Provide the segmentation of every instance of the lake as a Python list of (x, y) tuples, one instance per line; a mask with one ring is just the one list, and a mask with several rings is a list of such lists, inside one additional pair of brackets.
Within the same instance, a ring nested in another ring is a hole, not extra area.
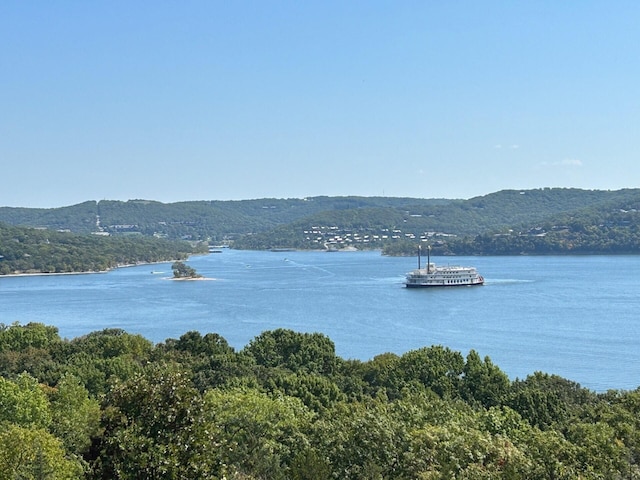
[(431, 258), (434, 262), (476, 266), (485, 279), (485, 286), (436, 289), (405, 289), (402, 282), (405, 273), (417, 266), (417, 259), (384, 257), (378, 252), (257, 252), (226, 249), (222, 252), (191, 258), (187, 263), (212, 281), (171, 281), (171, 263), (122, 268), (102, 274), (13, 277), (0, 277), (0, 323), (40, 322), (58, 327), (62, 337), (71, 338), (113, 326), (141, 335), (157, 343), (192, 330), (218, 333), (238, 350), (266, 329), (286, 328), (302, 332), (321, 332), (334, 340), (339, 357), (366, 360), (385, 352), (401, 353), (437, 343), (466, 354), (473, 348), (483, 357), (488, 355), (511, 379), (522, 378), (536, 371), (558, 374), (596, 391), (611, 389), (634, 389), (640, 386), (640, 337), (639, 318), (640, 256), (547, 256)]

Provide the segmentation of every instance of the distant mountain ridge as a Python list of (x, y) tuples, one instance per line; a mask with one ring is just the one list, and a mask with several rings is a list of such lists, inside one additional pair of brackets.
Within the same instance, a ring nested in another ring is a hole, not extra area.
[(205, 240), (213, 242), (235, 241), (238, 248), (315, 248), (342, 247), (357, 243), (359, 248), (381, 248), (386, 244), (398, 240), (411, 241), (450, 237), (473, 238), (477, 236), (516, 235), (523, 237), (565, 235), (579, 233), (583, 236), (590, 229), (602, 239), (603, 234), (626, 242), (626, 250), (632, 248), (629, 238), (634, 239), (638, 222), (635, 213), (640, 210), (640, 189), (627, 189), (611, 191), (568, 188), (543, 188), (528, 190), (505, 190), (465, 200), (453, 199), (426, 199), (395, 197), (311, 197), (303, 199), (265, 199), (230, 201), (196, 201), (165, 203), (149, 200), (109, 201), (90, 201), (67, 207), (43, 209), (0, 207), (0, 223), (83, 233), (100, 233), (113, 235), (138, 234), (176, 239)]
[(193, 201), (166, 203), (149, 200), (114, 201), (110, 200), (88, 201), (77, 205), (46, 209), (40, 208), (0, 207), (0, 221), (12, 225), (63, 230), (79, 233), (105, 232), (114, 234), (135, 232), (149, 235), (157, 234), (174, 238), (188, 237), (195, 239), (220, 238), (225, 236), (261, 232), (320, 212), (348, 210), (364, 208), (402, 208), (412, 204), (423, 206), (447, 203), (451, 201), (438, 199), (418, 199), (387, 197), (329, 197), (322, 196), (300, 199), (266, 199), (231, 201)]

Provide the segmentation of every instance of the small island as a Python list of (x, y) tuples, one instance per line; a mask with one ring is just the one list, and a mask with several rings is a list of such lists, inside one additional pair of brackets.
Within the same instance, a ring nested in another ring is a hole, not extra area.
[(172, 264), (173, 276), (173, 280), (192, 280), (205, 279), (202, 275), (198, 274), (195, 269), (191, 267), (180, 261), (177, 261)]

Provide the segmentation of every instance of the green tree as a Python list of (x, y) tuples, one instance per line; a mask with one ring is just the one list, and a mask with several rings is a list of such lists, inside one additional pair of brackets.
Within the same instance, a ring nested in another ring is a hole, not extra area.
[(191, 372), (191, 377), (194, 384), (199, 391), (203, 392), (211, 388), (223, 386), (229, 382), (237, 383), (242, 382), (244, 378), (255, 379), (255, 363), (249, 356), (237, 354), (224, 338), (214, 333), (208, 333), (203, 336), (198, 332), (191, 331), (184, 334), (178, 339), (167, 339), (163, 344), (159, 344), (155, 350), (152, 357), (154, 362), (173, 362), (181, 365), (187, 372)]
[(333, 373), (336, 364), (335, 345), (327, 336), (319, 333), (300, 333), (285, 329), (278, 329), (264, 332), (250, 342), (242, 352), (255, 359), (257, 364), (267, 367), (285, 367), (295, 372), (302, 371), (327, 375)]
[(270, 391), (275, 392), (280, 392), (286, 395), (300, 399), (307, 407), (317, 412), (322, 411), (334, 405), (338, 402), (346, 400), (346, 396), (341, 392), (339, 388), (330, 378), (316, 374), (311, 374), (302, 372), (298, 373), (285, 373), (277, 372), (263, 382), (264, 387)]
[(340, 402), (331, 409), (323, 413), (320, 419), (314, 423), (314, 438), (313, 443), (327, 459), (331, 468), (332, 478), (349, 479), (368, 479), (403, 478), (402, 471), (403, 456), (407, 446), (407, 436), (405, 427), (392, 412), (392, 407), (384, 397), (360, 402)]
[(67, 458), (61, 441), (57, 439), (44, 429), (36, 428), (29, 428), (13, 424), (4, 424), (0, 432), (0, 480), (40, 480), (45, 479), (68, 480), (76, 480), (83, 477), (83, 469), (81, 461)]
[(426, 425), (421, 429), (412, 432), (411, 456), (414, 460), (415, 477), (409, 478), (442, 479), (456, 478), (478, 480), (531, 478), (528, 474), (528, 463), (524, 453), (507, 439), (493, 436), (476, 428), (473, 423), (458, 423), (453, 419), (446, 425)]
[(533, 425), (537, 426), (543, 430), (553, 426), (562, 426), (581, 412), (585, 407), (593, 404), (596, 400), (595, 394), (575, 383), (561, 377), (540, 372), (536, 372), (523, 380), (517, 380), (513, 382), (505, 397), (504, 403), (518, 412)]
[[(602, 478), (620, 478), (619, 474), (629, 470), (629, 451), (624, 444), (623, 439), (619, 437), (615, 429), (605, 422), (582, 422), (576, 421), (570, 425), (566, 434), (567, 440), (577, 447), (576, 456), (576, 461), (579, 467), (587, 472), (602, 475)], [(614, 471), (617, 475), (612, 475)]]
[(17, 322), (10, 325), (0, 324), (0, 352), (10, 351), (19, 352), (31, 347), (32, 348), (40, 349), (47, 348), (53, 345), (61, 342), (57, 328), (52, 326), (47, 326), (41, 323), (31, 322), (25, 325), (21, 325)]
[(0, 377), (0, 422), (3, 421), (26, 427), (43, 428), (48, 428), (51, 422), (51, 414), (49, 406), (49, 402), (46, 394), (35, 378), (25, 373), (18, 376), (15, 382)]
[(398, 367), (398, 372), (405, 381), (416, 381), (429, 388), (443, 398), (455, 398), (459, 396), (464, 365), (464, 360), (461, 354), (442, 346), (432, 346), (410, 351), (401, 356)]
[(100, 406), (97, 400), (89, 398), (88, 391), (80, 383), (79, 379), (71, 375), (65, 375), (50, 393), (50, 407), (52, 415), (51, 430), (57, 437), (62, 440), (67, 451), (80, 455), (86, 452), (91, 444), (92, 437), (97, 436), (100, 422)]
[(490, 358), (486, 356), (483, 361), (475, 350), (471, 350), (467, 356), (465, 365), (463, 369), (462, 389), (465, 397), (468, 401), (477, 401), (486, 408), (500, 404), (508, 390), (510, 383), (507, 375), (491, 362)]
[(306, 433), (314, 415), (298, 399), (281, 395), (272, 397), (251, 389), (238, 389), (224, 390), (214, 389), (205, 394), (205, 410), (207, 429), (211, 431), (218, 447), (212, 454), (218, 458), (217, 474), (222, 478), (235, 475), (245, 475), (249, 478), (287, 479), (289, 467), (295, 458), (301, 461), (301, 452), (307, 452), (310, 446)]
[(142, 336), (130, 334), (121, 329), (103, 329), (75, 339), (65, 345), (59, 357), (65, 364), (65, 371), (78, 377), (83, 385), (87, 388), (90, 394), (96, 396), (104, 394), (113, 380), (117, 379), (124, 381), (141, 371), (143, 366), (150, 358), (153, 351), (153, 344)]
[(180, 479), (185, 478), (204, 479), (211, 478), (210, 455), (207, 451), (214, 443), (202, 425), (202, 399), (183, 373), (158, 366), (152, 366), (143, 373), (129, 380), (115, 385), (105, 398), (105, 406), (103, 410), (103, 427), (105, 431), (98, 449), (101, 453), (94, 463), (94, 469), (101, 478), (114, 478), (125, 480), (145, 478)]
[(586, 471), (577, 464), (577, 447), (565, 439), (561, 432), (554, 430), (541, 431), (533, 427), (524, 442), (520, 446), (529, 460), (529, 469), (525, 478), (536, 480), (552, 479), (557, 480), (572, 480), (580, 478), (600, 478), (596, 474), (585, 475)]
[(201, 276), (195, 271), (195, 269), (187, 265), (180, 261), (177, 261), (172, 264), (172, 267), (174, 278), (197, 278)]
[(58, 334), (58, 328), (44, 325), (40, 323), (29, 323), (25, 325), (15, 323), (9, 326), (0, 323), (0, 375), (11, 378), (20, 373), (27, 372), (36, 377), (43, 383), (54, 384), (59, 376), (59, 366), (54, 358), (63, 343)]
[(377, 356), (364, 364), (364, 379), (371, 388), (371, 392), (374, 393), (383, 389), (390, 399), (398, 398), (402, 389), (406, 384), (406, 380), (400, 372), (400, 357), (393, 353), (385, 353)]
[(190, 353), (193, 355), (200, 355), (211, 356), (219, 354), (233, 353), (233, 349), (223, 337), (214, 333), (208, 333), (203, 336), (198, 331), (189, 331), (184, 334), (176, 341), (172, 343), (172, 348), (181, 351)]

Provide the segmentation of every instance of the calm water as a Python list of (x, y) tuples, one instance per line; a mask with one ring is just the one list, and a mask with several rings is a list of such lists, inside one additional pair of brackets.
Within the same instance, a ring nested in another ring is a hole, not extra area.
[(434, 259), (446, 263), (475, 265), (486, 280), (485, 286), (422, 290), (402, 287), (403, 274), (417, 265), (415, 259), (382, 257), (378, 252), (332, 253), (318, 252), (255, 252), (227, 250), (219, 254), (192, 258), (188, 263), (213, 281), (177, 282), (167, 280), (171, 275), (170, 264), (124, 268), (105, 274), (0, 278), (0, 323), (35, 321), (57, 326), (62, 337), (71, 338), (108, 327), (119, 327), (157, 342), (177, 337), (190, 330), (219, 333), (238, 350), (263, 331), (282, 327), (305, 332), (323, 332), (335, 342), (338, 356), (366, 360), (385, 352), (399, 353), (434, 344), (445, 345), (466, 355), (471, 348), (488, 357), (513, 379), (539, 371), (557, 374), (595, 390), (634, 389), (640, 385), (640, 339), (639, 316), (640, 256), (602, 257), (486, 257)]

